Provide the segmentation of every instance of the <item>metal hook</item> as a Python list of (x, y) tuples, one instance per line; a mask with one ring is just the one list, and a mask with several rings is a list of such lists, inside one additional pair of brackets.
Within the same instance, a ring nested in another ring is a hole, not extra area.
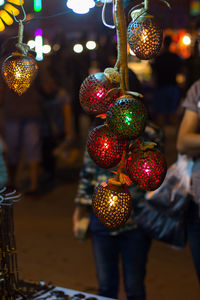
[(23, 5), (21, 0), (20, 1), (20, 2), (22, 10), (24, 17), (25, 18), (21, 19), (18, 20), (14, 14), (12, 10), (12, 12), (14, 20), (18, 23), (23, 22), (25, 21), (26, 17), (26, 13)]

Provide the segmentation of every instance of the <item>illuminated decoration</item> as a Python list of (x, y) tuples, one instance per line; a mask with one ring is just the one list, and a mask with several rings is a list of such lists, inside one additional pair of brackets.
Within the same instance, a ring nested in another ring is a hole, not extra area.
[(163, 37), (163, 31), (160, 26), (155, 19), (154, 16), (149, 13), (144, 13), (138, 16), (139, 12), (138, 12), (136, 17), (133, 10), (132, 16), (133, 20), (130, 23), (127, 30), (128, 42), (131, 49), (134, 52), (137, 57), (143, 60), (151, 59), (156, 56), (159, 52), (161, 48)]
[(73, 51), (76, 53), (82, 53), (83, 52), (83, 48), (82, 44), (75, 44), (73, 48)]
[(8, 26), (13, 24), (13, 15), (15, 16), (19, 15), (20, 11), (16, 6), (22, 6), (20, 5), (24, 3), (24, 0), (21, 0), (21, 3), (20, 0), (11, 0), (3, 1), (1, 0), (1, 1), (0, 5), (4, 5), (0, 11), (0, 31), (1, 31), (5, 30), (5, 26), (8, 25)]
[(109, 91), (114, 88), (118, 86), (118, 83), (114, 82), (115, 81), (112, 82), (106, 77), (104, 73), (94, 73), (96, 74), (89, 75), (83, 82), (80, 88), (79, 99), (80, 97), (80, 103), (85, 112), (96, 115), (101, 114), (106, 112), (111, 104), (116, 100), (119, 94), (119, 93), (118, 89), (115, 94), (110, 97), (106, 97)]
[(42, 28), (41, 30), (40, 28), (36, 30), (35, 33), (35, 48), (36, 56), (36, 60), (41, 61), (43, 60), (43, 43)]
[(89, 12), (89, 10), (95, 6), (95, 2), (92, 0), (68, 0), (66, 4), (68, 8), (72, 9), (75, 13), (80, 14), (85, 14)]
[(108, 109), (107, 114), (107, 122), (113, 133), (117, 135), (119, 138), (128, 139), (134, 139), (142, 134), (145, 127), (147, 117), (147, 113), (146, 109), (142, 100), (134, 98), (130, 98), (132, 97), (128, 95), (120, 98), (113, 104), (111, 108)]
[(30, 86), (32, 82), (35, 78), (37, 73), (38, 67), (34, 58), (29, 56), (26, 56), (20, 53), (13, 53), (13, 54), (4, 60), (2, 67), (2, 74), (9, 88), (19, 95), (21, 95), (26, 92), (26, 91)]
[(34, 11), (36, 12), (40, 12), (42, 9), (42, 0), (34, 0)]
[(33, 52), (30, 56), (29, 53), (30, 48), (27, 44), (23, 43), (23, 33), (24, 29), (23, 22), (26, 18), (26, 14), (23, 7), (22, 5), (22, 10), (24, 14), (23, 20), (18, 20), (14, 16), (16, 23), (17, 21), (19, 25), (18, 36), (18, 41), (16, 45), (17, 51), (7, 58), (3, 62), (1, 71), (4, 79), (10, 89), (20, 96), (29, 88), (33, 80), (35, 79), (38, 69), (37, 63), (33, 57)]
[(162, 153), (156, 148), (152, 149), (148, 149), (148, 146), (146, 150), (139, 149), (135, 149), (132, 154), (128, 159), (126, 167), (127, 172), (129, 176), (133, 183), (137, 185), (142, 189), (146, 191), (152, 191), (157, 189), (161, 185), (164, 180), (166, 174), (167, 168), (167, 164), (165, 159)]
[[(159, 52), (162, 41), (162, 30), (157, 24), (154, 17), (148, 11), (148, 6), (149, 0), (145, 0), (140, 4), (135, 6), (132, 10), (142, 6), (142, 8), (132, 12), (132, 21), (127, 31), (123, 0), (115, 0), (111, 1), (113, 5), (113, 15), (114, 25), (108, 24), (105, 19), (106, 0), (95, 0), (96, 6), (103, 6), (102, 11), (102, 18), (103, 24), (109, 28), (116, 28), (117, 38), (117, 47), (118, 53), (116, 62), (113, 68), (106, 68), (103, 73), (90, 74), (83, 82), (80, 89), (80, 103), (85, 112), (96, 116), (106, 120), (104, 125), (98, 126), (89, 133), (87, 147), (89, 155), (99, 167), (107, 169), (116, 167), (118, 168), (111, 171), (115, 174), (115, 178), (110, 178), (108, 181), (98, 185), (94, 192), (92, 202), (93, 210), (100, 222), (110, 229), (118, 228), (127, 222), (132, 209), (131, 204), (132, 200), (126, 187), (132, 184), (136, 184), (145, 190), (153, 190), (163, 182), (166, 171), (166, 163), (164, 158), (160, 152), (152, 147), (147, 148), (141, 147), (128, 158), (128, 154), (136, 143), (135, 139), (140, 138), (145, 128), (147, 117), (147, 111), (142, 99), (142, 95), (129, 89), (127, 57), (127, 34), (132, 54), (144, 59), (148, 59), (154, 56)], [(168, 5), (166, 0), (161, 1)], [(124, 173), (125, 168), (129, 174)]]
[(129, 217), (131, 212), (132, 204), (131, 198), (127, 188), (123, 186), (119, 186), (113, 185), (109, 183), (102, 183), (96, 187), (92, 200), (92, 205), (94, 213), (103, 225), (110, 229), (115, 229), (121, 227), (127, 221)]
[(113, 134), (109, 127), (105, 125), (101, 125), (93, 129), (90, 133), (88, 139), (87, 146), (88, 152), (89, 154), (96, 164), (102, 168), (111, 168), (115, 166), (119, 163), (121, 159), (126, 146), (126, 142), (121, 140), (117, 138), (117, 136)]

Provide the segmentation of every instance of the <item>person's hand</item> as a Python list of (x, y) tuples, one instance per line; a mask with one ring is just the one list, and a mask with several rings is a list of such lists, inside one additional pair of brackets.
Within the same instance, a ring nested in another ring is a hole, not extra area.
[(79, 225), (80, 220), (86, 215), (88, 215), (88, 212), (87, 207), (83, 206), (77, 206), (74, 211), (73, 216), (73, 232), (75, 237), (79, 236), (78, 235), (78, 231)]

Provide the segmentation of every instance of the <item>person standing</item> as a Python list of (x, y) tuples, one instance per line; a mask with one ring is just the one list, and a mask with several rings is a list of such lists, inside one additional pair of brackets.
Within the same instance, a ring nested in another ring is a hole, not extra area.
[(15, 94), (4, 84), (1, 85), (0, 90), (0, 101), (2, 105), (3, 115), (3, 133), (7, 147), (6, 158), (8, 166), (8, 172), (9, 178), (8, 185), (15, 188), (16, 182), (16, 175), (20, 160), (22, 149), (24, 150), (25, 158), (29, 167), (29, 171), (30, 185), (26, 192), (27, 195), (32, 196), (37, 196), (39, 189), (39, 165), (41, 158), (40, 124), (41, 116), (40, 98), (35, 83), (28, 89), (26, 93), (21, 96)]
[[(145, 201), (144, 196), (145, 192), (134, 186), (130, 187), (129, 189), (133, 203), (133, 210), (129, 219), (123, 226), (115, 230), (111, 230), (102, 225), (95, 215), (92, 210), (92, 196), (96, 185), (108, 180), (110, 176), (110, 171), (101, 168), (96, 165), (89, 156), (85, 151), (84, 162), (80, 176), (80, 180), (75, 201), (75, 208), (73, 216), (73, 228), (74, 236), (78, 238), (80, 222), (85, 216), (89, 216), (89, 229), (91, 236), (99, 288), (99, 295), (112, 298), (117, 298), (119, 285), (119, 260), (122, 259), (123, 277), (127, 300), (146, 300), (146, 295), (145, 284), (146, 266), (149, 252), (151, 245), (151, 240), (143, 230), (138, 227), (135, 221), (135, 217), (141, 210)], [(156, 125), (149, 123), (145, 130), (145, 138), (157, 142), (163, 142), (163, 132)]]
[(166, 123), (176, 124), (176, 112), (180, 102), (180, 90), (177, 84), (176, 78), (177, 74), (181, 71), (182, 65), (182, 60), (177, 54), (170, 51), (170, 46), (172, 42), (172, 37), (167, 35), (164, 40), (163, 45), (163, 49), (161, 53), (155, 58), (151, 65), (155, 82), (156, 88), (153, 103), (153, 109), (156, 119), (156, 123), (162, 126), (168, 124)]
[(190, 88), (183, 103), (183, 106), (185, 109), (184, 115), (179, 129), (177, 141), (177, 149), (179, 153), (187, 155), (194, 158), (194, 164), (192, 172), (191, 189), (193, 195), (188, 214), (188, 238), (192, 254), (196, 272), (200, 283), (200, 183), (200, 128), (200, 78)]

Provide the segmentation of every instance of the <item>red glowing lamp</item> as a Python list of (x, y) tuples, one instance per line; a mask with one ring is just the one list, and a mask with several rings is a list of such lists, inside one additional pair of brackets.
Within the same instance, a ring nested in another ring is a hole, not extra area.
[(114, 93), (111, 98), (111, 96), (107, 97), (108, 92), (112, 89), (116, 87), (118, 87), (118, 83), (115, 82), (115, 83), (108, 79), (104, 74), (105, 73), (98, 73), (90, 75), (83, 81), (83, 82), (80, 88), (79, 96), (80, 100), (80, 103), (83, 109), (86, 113), (96, 115), (106, 113), (111, 104), (114, 103), (114, 102), (119, 95), (117, 90), (116, 89), (116, 94)]
[(121, 140), (114, 134), (112, 132), (108, 126), (106, 125), (101, 125), (92, 130), (89, 135), (87, 145), (88, 152), (91, 158), (93, 159), (96, 164), (102, 168), (111, 168), (115, 166), (120, 162), (123, 152), (124, 151), (126, 146), (126, 142)]
[(157, 189), (161, 185), (164, 180), (167, 170), (167, 166), (165, 158), (163, 154), (159, 150), (154, 148), (155, 149), (140, 150), (142, 149), (136, 149), (128, 159), (126, 167), (128, 175), (134, 184), (138, 185), (142, 189), (148, 191), (152, 191)]

